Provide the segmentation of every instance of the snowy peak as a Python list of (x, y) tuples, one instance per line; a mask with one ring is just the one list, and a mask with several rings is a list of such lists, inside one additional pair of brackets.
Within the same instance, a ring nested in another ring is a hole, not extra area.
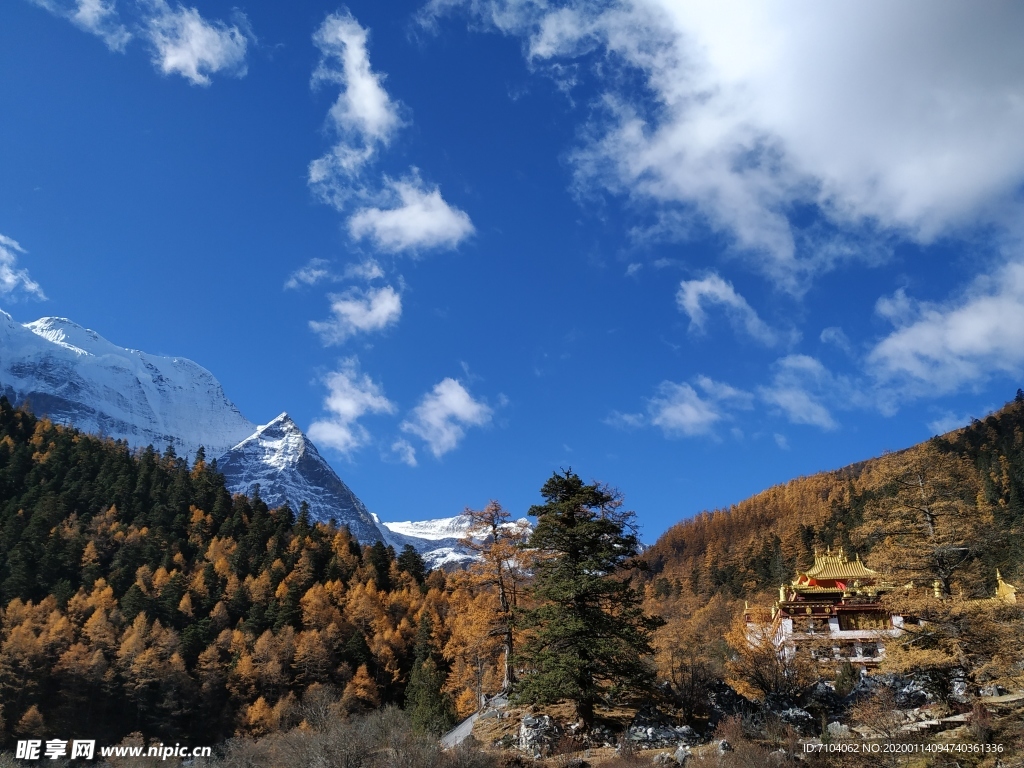
[(224, 452), (256, 429), (227, 398), (213, 374), (190, 360), (152, 355), (115, 345), (96, 333), (65, 318), (47, 317), (22, 325), (6, 313), (0, 313), (0, 392), (16, 403), (28, 401), (36, 412), (86, 431), (127, 441), (133, 447), (173, 445), (179, 455), (193, 455), (201, 444), (212, 457)]
[(392, 523), (380, 521), (374, 516), (386, 542), (399, 552), (407, 545), (412, 546), (423, 558), (429, 568), (442, 568), (461, 567), (479, 556), (462, 542), (471, 520), (467, 517), (460, 515), (455, 517), (423, 521), (411, 521)]
[(115, 354), (127, 352), (139, 354), (134, 351), (117, 347), (92, 330), (83, 327), (66, 318), (52, 317), (44, 317), (23, 326), (45, 340), (81, 355)]
[[(436, 568), (462, 567), (468, 563), (479, 558), (479, 554), (464, 543), (472, 519), (466, 515), (458, 515), (453, 517), (421, 521), (387, 522), (377, 521), (387, 543), (399, 551), (406, 545), (410, 545), (420, 553), (429, 567)], [(509, 525), (529, 524), (528, 520), (524, 518)]]
[(299, 427), (285, 412), (267, 424), (259, 427), (255, 433), (238, 444), (232, 450), (250, 451), (254, 449), (261, 454), (261, 461), (269, 466), (283, 470), (297, 462), (306, 450), (307, 445), (312, 446)]
[(251, 493), (258, 484), (261, 498), (271, 507), (287, 504), (296, 512), (304, 501), (308, 506), (311, 519), (318, 521), (333, 520), (348, 527), (359, 541), (365, 543), (381, 540), (382, 535), (369, 511), (320, 455), (315, 446), (287, 414), (283, 413), (268, 424), (258, 427), (253, 434), (240, 442), (218, 460), (218, 470), (224, 474), (229, 488), (235, 492)]
[(435, 541), (447, 539), (458, 539), (465, 536), (472, 518), (465, 515), (459, 515), (453, 517), (422, 521), (411, 521), (382, 523), (391, 531), (409, 537), (414, 537), (430, 541)]
[(260, 427), (247, 420), (227, 398), (219, 382), (210, 372), (188, 359), (158, 356), (117, 346), (95, 332), (65, 318), (47, 317), (22, 325), (0, 309), (0, 392), (14, 403), (28, 402), (36, 413), (95, 434), (126, 440), (133, 447), (173, 445), (179, 455), (193, 455), (202, 444), (208, 457), (215, 457), (231, 492), (252, 493), (258, 485), (260, 496), (272, 508), (287, 503), (296, 513), (305, 501), (313, 520), (333, 520), (347, 527), (362, 544), (385, 540), (397, 550), (410, 543), (431, 566), (456, 566), (474, 558), (474, 552), (461, 543), (469, 520), (461, 515), (434, 521), (380, 523), (334, 471), (286, 412)]
[(301, 437), (303, 433), (296, 423), (290, 417), (287, 412), (284, 412), (266, 424), (257, 428), (257, 434), (272, 437), (280, 437), (297, 435)]

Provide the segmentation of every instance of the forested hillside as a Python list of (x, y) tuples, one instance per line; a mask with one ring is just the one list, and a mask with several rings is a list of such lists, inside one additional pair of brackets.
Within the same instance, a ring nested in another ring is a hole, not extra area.
[[(133, 454), (124, 443), (98, 439), (35, 417), (0, 398), (0, 682), (3, 740), (44, 732), (96, 738), (111, 744), (135, 730), (170, 741), (184, 737), (211, 744), (237, 732), (258, 734), (295, 725), (319, 711), (355, 712), (405, 700), (412, 667), (439, 655), (446, 602), (443, 573), (424, 574), (422, 559), (409, 550), (397, 557), (381, 544), (362, 548), (345, 529), (309, 523), (303, 510), (270, 509), (257, 497), (229, 496), (220, 475), (200, 454), (191, 467), (170, 451), (160, 456), (151, 449)], [(434, 686), (429, 705), (437, 707), (442, 679), (421, 679), (420, 685)]]
[[(893, 542), (887, 542), (883, 512), (892, 509), (910, 475), (944, 504), (957, 503), (967, 519), (989, 521), (983, 530), (963, 530), (949, 534), (972, 539), (968, 558), (957, 566), (958, 576), (952, 587), (974, 597), (993, 594), (997, 566), (1009, 581), (1024, 581), (1024, 396), (1019, 392), (1015, 400), (980, 422), (908, 449), (832, 471), (801, 478), (768, 489), (727, 509), (705, 512), (672, 527), (645, 553), (651, 567), (648, 598), (669, 613), (680, 603), (688, 610), (717, 595), (727, 598), (769, 601), (780, 584), (791, 580), (796, 569), (811, 566), (815, 549), (842, 546), (885, 574), (897, 575)], [(930, 543), (910, 529), (902, 537), (902, 546), (928, 549)]]
[[(926, 656), (907, 660), (908, 667), (965, 671), (970, 682), (1017, 683), (1018, 611), (975, 599), (993, 595), (996, 567), (1010, 582), (1024, 582), (1024, 394), (982, 422), (901, 452), (774, 487), (727, 510), (705, 513), (674, 527), (646, 552), (647, 571), (636, 570), (632, 517), (602, 485), (586, 485), (570, 472), (553, 476), (541, 491), (550, 502), (530, 511), (545, 521), (532, 535), (495, 502), (472, 514), (481, 560), (461, 574), (428, 573), (411, 547), (397, 555), (381, 543), (362, 547), (344, 527), (310, 523), (305, 510), (270, 509), (258, 496), (230, 496), (216, 467), (200, 454), (190, 466), (171, 452), (130, 451), (124, 443), (83, 435), (0, 401), (0, 733), (4, 743), (43, 733), (116, 742), (132, 731), (167, 740), (218, 743), (235, 734), (257, 736), (330, 722), (392, 703), (404, 706), (417, 729), (435, 734), (477, 707), (480, 695), (509, 687), (536, 702), (573, 699), (584, 720), (614, 691), (649, 688), (654, 679), (641, 658), (654, 648), (658, 678), (672, 680), (675, 703), (687, 717), (699, 717), (717, 680), (736, 680), (734, 659), (745, 647), (743, 631), (728, 633), (745, 600), (770, 605), (778, 585), (812, 562), (815, 548), (843, 545), (891, 580), (943, 598), (929, 607), (935, 627), (949, 628)], [(607, 641), (609, 660), (633, 657), (629, 670), (585, 670), (570, 693), (541, 675), (594, 652), (593, 644), (572, 645), (575, 636), (593, 637), (593, 626), (619, 627), (623, 647)], [(594, 602), (585, 628), (549, 638), (567, 619), (549, 620), (566, 590), (578, 592), (573, 605)], [(963, 637), (971, 637), (969, 660), (960, 651)]]
[[(832, 661), (832, 639), (826, 639), (825, 655), (779, 655), (769, 617), (781, 584), (789, 584), (798, 570), (813, 566), (815, 550), (841, 546), (849, 558), (859, 557), (891, 586), (880, 600), (883, 610), (911, 619), (898, 641), (887, 642), (879, 670), (898, 688), (909, 680), (933, 696), (938, 712), (962, 711), (973, 706), (971, 739), (990, 738), (984, 692), (1024, 689), (1024, 638), (1021, 603), (995, 598), (998, 570), (1010, 584), (1024, 585), (1024, 393), (983, 421), (899, 452), (775, 486), (728, 509), (703, 513), (672, 528), (647, 552), (646, 608), (668, 620), (656, 638), (658, 674), (671, 682), (674, 702), (686, 716), (698, 722), (714, 710), (713, 695), (722, 680), (747, 697), (764, 702), (797, 702), (826, 717), (861, 726), (870, 720), (871, 707), (888, 712), (897, 708), (895, 694), (884, 686), (867, 698), (866, 710), (818, 709), (811, 693), (824, 680), (839, 697), (851, 693), (859, 677), (852, 665)], [(1001, 738), (1012, 744), (1021, 738), (1014, 714), (1000, 719)], [(752, 624), (745, 622), (745, 602), (751, 608)], [(763, 728), (755, 737), (771, 740)]]

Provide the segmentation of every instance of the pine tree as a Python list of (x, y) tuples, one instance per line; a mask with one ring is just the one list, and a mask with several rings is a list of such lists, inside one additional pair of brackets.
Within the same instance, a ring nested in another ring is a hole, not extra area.
[(455, 708), (450, 696), (441, 692), (447, 678), (432, 657), (428, 657), (414, 668), (411, 674), (406, 694), (406, 707), (414, 726), (428, 733), (439, 735), (450, 729), (456, 722)]
[(412, 576), (417, 583), (422, 585), (425, 579), (427, 570), (425, 561), (412, 545), (406, 544), (403, 548), (397, 559), (398, 568)]
[(456, 722), (455, 708), (450, 696), (442, 691), (447, 678), (435, 659), (436, 649), (433, 638), (432, 623), (428, 613), (424, 612), (419, 623), (415, 651), (415, 659), (406, 690), (406, 708), (415, 727), (428, 733), (439, 735), (451, 728)]
[(369, 548), (369, 554), (368, 559), (374, 569), (375, 579), (378, 590), (386, 592), (391, 590), (390, 567), (391, 563), (394, 558), (394, 551), (379, 540), (373, 546)]
[(536, 607), (523, 612), (522, 624), (529, 631), (521, 655), (525, 672), (517, 693), (523, 702), (550, 703), (564, 698), (572, 702), (586, 731), (593, 727), (596, 704), (608, 693), (650, 691), (654, 681), (653, 671), (644, 657), (652, 653), (652, 632), (665, 622), (642, 611), (642, 594), (632, 586), (629, 574), (641, 547), (633, 524), (633, 513), (622, 511), (618, 496), (596, 483), (586, 485), (571, 470), (553, 474), (540, 491), (547, 502), (529, 511), (539, 519), (528, 545), (536, 554), (535, 577), (531, 594)]

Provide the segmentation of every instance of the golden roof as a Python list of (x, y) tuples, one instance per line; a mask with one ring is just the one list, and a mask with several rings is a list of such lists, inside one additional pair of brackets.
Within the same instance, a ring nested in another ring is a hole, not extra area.
[(839, 580), (843, 581), (862, 580), (873, 580), (879, 578), (880, 574), (868, 568), (861, 563), (858, 554), (854, 562), (850, 562), (844, 552), (843, 548), (839, 548), (834, 554), (830, 548), (824, 553), (815, 552), (815, 565), (797, 577), (803, 576), (809, 579), (819, 580)]
[(1016, 594), (1017, 588), (1003, 580), (1000, 571), (996, 569), (997, 585), (996, 597), (1008, 603), (1016, 603), (1017, 599)]

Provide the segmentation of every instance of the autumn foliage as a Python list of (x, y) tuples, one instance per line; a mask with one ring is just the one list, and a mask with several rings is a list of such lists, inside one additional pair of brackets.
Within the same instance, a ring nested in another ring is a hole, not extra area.
[[(237, 734), (269, 738), (297, 730), (312, 733), (404, 704), (416, 729), (433, 732), (479, 708), (481, 697), (520, 687), (547, 667), (543, 606), (556, 598), (536, 591), (537, 553), (552, 548), (528, 543), (529, 531), (496, 503), (469, 513), (480, 561), (460, 573), (427, 572), (415, 552), (396, 553), (381, 543), (361, 544), (343, 527), (310, 522), (304, 509), (270, 509), (259, 497), (228, 494), (214, 462), (130, 448), (51, 423), (0, 399), (0, 728), (4, 742), (27, 737), (95, 738), (111, 744), (140, 731), (151, 738), (217, 743)], [(682, 714), (693, 719), (706, 714), (707, 691), (724, 677), (753, 695), (793, 691), (813, 676), (813, 670), (776, 668), (745, 643), (745, 629), (728, 630), (744, 604), (771, 606), (779, 585), (812, 563), (815, 548), (844, 546), (903, 589), (888, 596), (890, 610), (918, 618), (886, 661), (894, 671), (925, 668), (941, 688), (956, 673), (975, 685), (1022, 685), (1021, 608), (976, 600), (993, 595), (996, 569), (1019, 587), (1024, 578), (1024, 402), (1017, 401), (984, 421), (902, 452), (776, 486), (727, 509), (702, 513), (670, 529), (643, 557), (650, 569), (617, 576), (630, 597), (613, 611), (665, 617), (665, 627), (639, 633), (637, 665), (653, 656), (659, 679), (671, 681)], [(582, 568), (580, 579), (606, 570)]]
[(235, 733), (260, 735), (299, 725), (318, 710), (340, 717), (403, 701), (413, 663), (417, 630), (423, 616), (431, 617), (440, 649), (447, 641), (448, 594), (443, 573), (409, 574), (386, 546), (362, 546), (343, 528), (309, 522), (304, 510), (270, 509), (258, 497), (230, 496), (215, 466), (200, 455), (190, 466), (169, 451), (161, 456), (151, 449), (133, 453), (122, 443), (91, 438), (0, 402), (0, 690), (5, 738), (28, 735), (97, 738), (113, 744), (132, 731), (159, 738), (217, 742)]

